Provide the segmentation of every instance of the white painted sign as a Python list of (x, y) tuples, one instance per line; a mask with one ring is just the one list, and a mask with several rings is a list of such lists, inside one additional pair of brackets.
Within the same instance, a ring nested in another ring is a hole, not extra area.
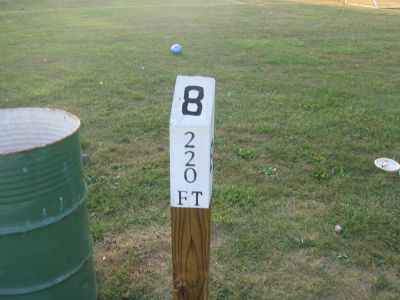
[(170, 181), (171, 207), (209, 208), (212, 192), (213, 170), (214, 126), (215, 92), (215, 79), (209, 77), (191, 76), (178, 76), (176, 82), (170, 120)]

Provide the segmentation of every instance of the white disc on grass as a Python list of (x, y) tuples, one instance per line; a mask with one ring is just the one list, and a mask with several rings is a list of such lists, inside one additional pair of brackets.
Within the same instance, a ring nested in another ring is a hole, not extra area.
[(398, 172), (400, 169), (400, 164), (396, 161), (392, 159), (386, 158), (379, 158), (374, 161), (374, 162), (376, 166), (377, 167), (382, 170), (386, 172), (393, 173)]

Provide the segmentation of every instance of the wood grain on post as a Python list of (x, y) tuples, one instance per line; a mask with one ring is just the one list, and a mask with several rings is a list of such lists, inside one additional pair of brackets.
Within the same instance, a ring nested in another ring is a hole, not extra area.
[(171, 211), (172, 245), (173, 271), (173, 300), (208, 300), (209, 263), (210, 249), (210, 225), (211, 211), (210, 206), (212, 194), (213, 172), (215, 85), (215, 79), (209, 77), (193, 76), (182, 76), (178, 75), (176, 82), (170, 120), (170, 189)]
[(171, 213), (173, 272), (173, 281), (174, 285), (173, 300), (208, 300), (209, 257), (210, 251), (210, 229), (211, 209), (187, 208), (177, 208), (171, 207)]

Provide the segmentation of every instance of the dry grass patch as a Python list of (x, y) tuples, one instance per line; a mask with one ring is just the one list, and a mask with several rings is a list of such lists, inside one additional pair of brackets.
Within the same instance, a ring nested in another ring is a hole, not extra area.
[[(301, 274), (302, 281), (291, 283), (303, 290), (307, 289), (306, 285), (314, 290), (311, 294), (319, 295), (324, 299), (368, 299), (370, 290), (374, 277), (374, 273), (348, 265), (345, 259), (339, 256), (328, 258), (315, 256), (314, 251), (302, 250), (287, 256), (287, 260), (281, 266), (283, 273), (297, 274)], [(333, 283), (327, 290), (325, 282), (317, 274), (322, 274), (328, 278)]]
[[(169, 227), (153, 227), (145, 229), (125, 231), (119, 234), (111, 234), (106, 236), (103, 241), (96, 244), (94, 256), (100, 293), (100, 299), (118, 299), (118, 296), (128, 299), (132, 297), (139, 297), (148, 284), (146, 281), (158, 280), (156, 294), (168, 296), (170, 291), (170, 278), (172, 273), (171, 258), (171, 239)], [(111, 278), (109, 274), (115, 274)]]

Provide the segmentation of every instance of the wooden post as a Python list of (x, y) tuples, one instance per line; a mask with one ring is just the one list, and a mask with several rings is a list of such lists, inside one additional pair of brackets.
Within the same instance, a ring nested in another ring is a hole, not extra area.
[(173, 267), (173, 277), (174, 289), (173, 300), (188, 299), (208, 299), (209, 256), (210, 252), (210, 209), (182, 208), (171, 208), (172, 228), (172, 245)]
[(208, 280), (209, 274), (211, 202), (213, 173), (214, 120), (215, 86), (215, 79), (206, 77), (198, 77), (178, 76), (176, 83), (170, 121), (170, 175), (172, 247), (173, 269), (173, 299), (178, 300), (184, 299), (197, 300), (208, 299)]

